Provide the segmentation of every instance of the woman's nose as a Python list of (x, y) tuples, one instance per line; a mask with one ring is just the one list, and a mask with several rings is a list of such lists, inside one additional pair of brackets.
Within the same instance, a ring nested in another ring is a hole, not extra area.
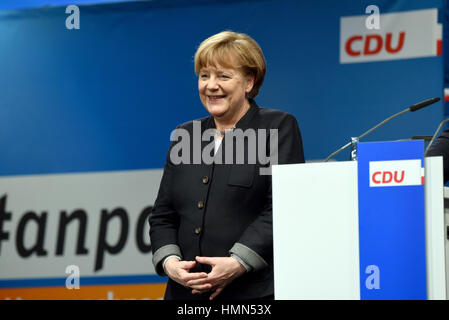
[(215, 77), (210, 77), (207, 83), (207, 89), (211, 90), (215, 90), (218, 89), (218, 84)]

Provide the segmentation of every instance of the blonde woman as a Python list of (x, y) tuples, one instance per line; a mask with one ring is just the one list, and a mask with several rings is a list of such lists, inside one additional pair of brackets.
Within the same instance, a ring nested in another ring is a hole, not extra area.
[[(225, 31), (210, 37), (202, 42), (195, 53), (195, 72), (198, 77), (198, 88), (200, 100), (210, 116), (180, 125), (177, 130), (188, 135), (191, 146), (188, 150), (180, 148), (174, 140), (169, 151), (157, 199), (149, 219), (154, 266), (159, 275), (169, 275), (165, 298), (181, 300), (192, 299), (274, 299), (272, 224), (271, 175), (261, 173), (261, 169), (272, 164), (258, 157), (254, 163), (254, 151), (258, 156), (261, 150), (274, 157), (279, 164), (304, 162), (301, 134), (295, 117), (283, 111), (259, 107), (254, 100), (262, 85), (266, 71), (266, 64), (262, 51), (257, 43), (246, 34)], [(233, 132), (245, 132), (238, 143), (233, 143)], [(215, 133), (206, 141), (194, 141), (211, 131)], [(184, 161), (180, 163), (173, 158), (182, 154)], [(212, 163), (204, 159), (206, 154), (214, 157)]]

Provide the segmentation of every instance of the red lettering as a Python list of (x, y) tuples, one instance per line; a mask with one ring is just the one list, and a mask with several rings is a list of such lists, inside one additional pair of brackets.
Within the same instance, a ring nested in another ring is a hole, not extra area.
[(441, 40), (437, 40), (437, 56), (441, 56), (442, 54), (442, 40), (440, 39)]
[(405, 32), (401, 31), (399, 35), (399, 39), (396, 48), (392, 48), (391, 41), (392, 43), (392, 33), (387, 33), (386, 38), (385, 48), (387, 52), (391, 53), (395, 53), (399, 52), (402, 48), (404, 43), (405, 37)]
[(402, 170), (401, 173), (401, 179), (398, 179), (397, 176), (398, 172), (396, 170), (394, 173), (394, 181), (397, 183), (399, 183), (403, 181), (404, 180), (404, 176), (405, 176), (404, 170)]
[[(387, 171), (385, 171), (384, 173), (383, 171), (382, 179), (382, 183), (389, 183), (391, 182), (393, 178), (393, 174), (391, 172)], [(387, 177), (388, 174), (388, 179)]]
[(376, 176), (382, 173), (380, 172), (375, 172), (372, 177), (372, 181), (377, 184), (380, 184), (381, 182), (380, 180), (376, 180)]
[[(372, 55), (376, 54), (380, 52), (382, 48), (383, 41), (381, 36), (376, 34), (372, 34), (374, 35), (367, 35), (365, 40), (364, 51), (364, 55)], [(377, 43), (375, 48), (374, 49), (370, 49), (372, 40), (375, 40)]]
[(346, 51), (348, 55), (353, 56), (359, 56), (361, 53), (361, 51), (354, 51), (352, 48), (352, 43), (355, 41), (359, 41), (363, 40), (363, 37), (359, 35), (358, 36), (354, 36), (349, 38), (346, 43), (345, 48)]

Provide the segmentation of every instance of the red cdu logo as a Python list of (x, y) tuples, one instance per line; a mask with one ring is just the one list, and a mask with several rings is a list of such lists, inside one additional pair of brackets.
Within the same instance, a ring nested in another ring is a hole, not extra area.
[(378, 171), (373, 173), (372, 178), (373, 183), (378, 184), (387, 184), (393, 182), (400, 184), (400, 183), (404, 181), (405, 171), (406, 170), (401, 170), (400, 173), (397, 171), (392, 172), (390, 171), (382, 171), (384, 172)]
[(340, 63), (352, 63), (426, 57), (441, 55), (442, 51), (441, 49), (442, 27), (437, 21), (438, 9), (431, 9), (408, 11), (396, 13), (379, 14), (379, 28), (373, 29), (366, 28), (367, 15), (345, 17), (341, 17), (340, 24)]
[(399, 52), (404, 48), (404, 44), (406, 35), (406, 31), (400, 31), (399, 35), (395, 35), (396, 42), (393, 44), (393, 33), (387, 33), (384, 39), (383, 35), (375, 34), (370, 34), (365, 36), (361, 35), (356, 35), (351, 37), (346, 41), (345, 46), (345, 50), (348, 55), (354, 57), (365, 55), (363, 56), (375, 55), (383, 51), (385, 51), (390, 54), (395, 54)]
[(369, 163), (370, 183), (370, 187), (391, 186), (401, 186), (420, 185), (424, 184), (424, 170), (421, 165), (421, 160), (418, 159), (414, 160), (406, 160), (384, 161), (373, 161)]

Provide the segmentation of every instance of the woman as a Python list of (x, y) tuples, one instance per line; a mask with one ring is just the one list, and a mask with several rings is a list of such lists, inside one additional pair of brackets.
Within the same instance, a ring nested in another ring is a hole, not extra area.
[[(211, 116), (180, 125), (177, 129), (189, 135), (190, 146), (188, 150), (180, 149), (175, 140), (170, 147), (158, 195), (149, 220), (154, 265), (158, 274), (169, 276), (165, 295), (165, 299), (274, 299), (273, 277), (273, 262), (271, 182), (271, 175), (262, 174), (262, 169), (270, 164), (261, 156), (254, 161), (254, 152), (268, 154), (280, 164), (304, 162), (301, 135), (295, 118), (290, 114), (274, 109), (260, 108), (254, 101), (263, 82), (266, 70), (265, 58), (258, 44), (246, 34), (224, 31), (203, 41), (195, 54), (195, 72), (198, 77), (198, 87), (200, 100)], [(211, 139), (204, 140), (205, 132), (215, 131)], [(244, 132), (244, 136), (232, 136), (232, 132)], [(180, 162), (176, 155), (189, 161)], [(206, 161), (207, 156), (211, 156), (215, 161)]]

